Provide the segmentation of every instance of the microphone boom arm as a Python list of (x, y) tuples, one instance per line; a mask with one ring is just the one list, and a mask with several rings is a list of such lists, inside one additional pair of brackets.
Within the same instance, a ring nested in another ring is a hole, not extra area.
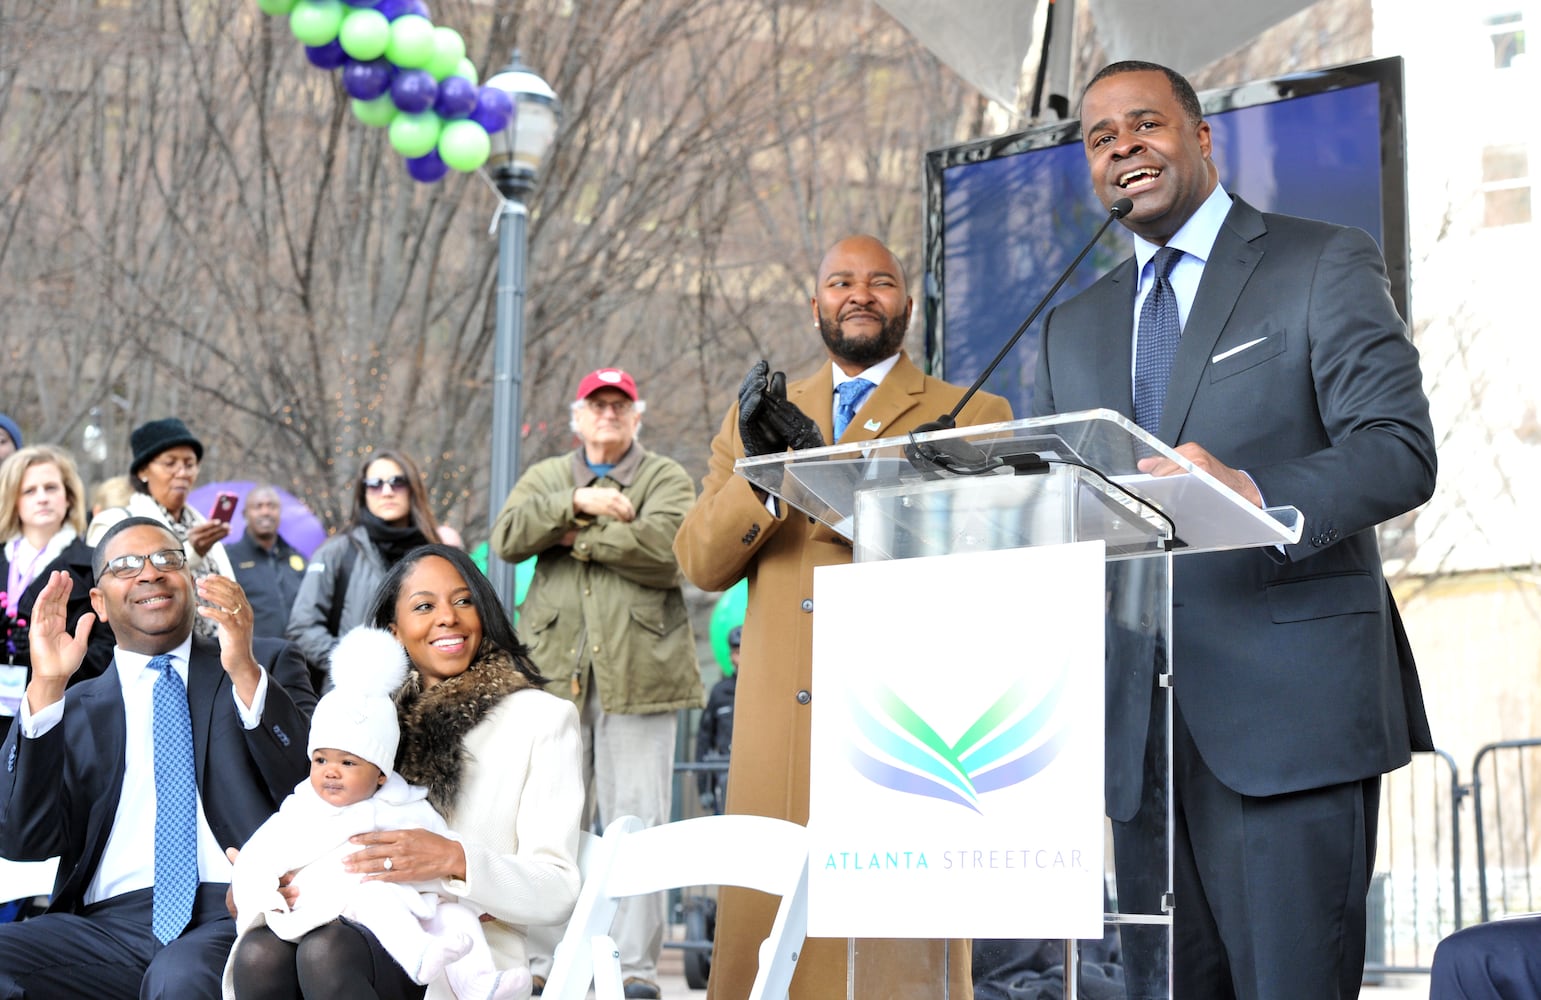
[(958, 415), (1011, 350), (1101, 237), (1112, 222), (1128, 214), (1133, 208), (1132, 200), (1121, 197), (1110, 206), (1107, 216), (1094, 234), (1048, 292), (1041, 299), (1011, 337), (966, 391), (951, 411), (929, 425), (916, 429), (917, 431), (955, 428)]

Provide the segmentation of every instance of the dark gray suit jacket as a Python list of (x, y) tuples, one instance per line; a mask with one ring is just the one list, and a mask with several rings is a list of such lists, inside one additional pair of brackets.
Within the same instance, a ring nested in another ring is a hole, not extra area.
[[(0, 754), (0, 855), (15, 860), (41, 860), (58, 854), (61, 858), (50, 912), (77, 912), (107, 843), (123, 785), (126, 738), (121, 684), (115, 663), (100, 676), (67, 689), (63, 721), (38, 739), (24, 739), (17, 724)], [(270, 677), (260, 725), (244, 730), (235, 706), (230, 679), (220, 663), (217, 643), (194, 636), (188, 668), (188, 701), (193, 729), (197, 786), (209, 824), (221, 848), (240, 847), (309, 771), (307, 746), (310, 715), (316, 703), (304, 661), (292, 645), (278, 640), (254, 640), (257, 661), (268, 666)]]
[[(1173, 653), (1178, 703), (1207, 765), (1230, 788), (1248, 795), (1271, 795), (1366, 778), (1404, 765), (1413, 749), (1433, 749), (1415, 665), (1382, 572), (1374, 527), (1428, 500), (1435, 481), (1435, 447), (1417, 354), (1391, 301), (1383, 260), (1373, 240), (1362, 231), (1262, 212), (1234, 198), (1185, 324), (1158, 437), (1170, 445), (1191, 441), (1252, 476), (1268, 504), (1297, 506), (1305, 517), (1302, 541), (1286, 548), (1181, 556), (1173, 561)], [(1104, 407), (1132, 416), (1131, 347), (1137, 275), (1132, 258), (1047, 316), (1042, 335), (1033, 408), (1038, 415)]]

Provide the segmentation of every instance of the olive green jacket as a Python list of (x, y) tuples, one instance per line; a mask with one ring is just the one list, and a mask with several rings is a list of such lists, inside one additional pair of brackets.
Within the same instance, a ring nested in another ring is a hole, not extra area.
[[(515, 562), (537, 555), (536, 570), (520, 612), (519, 629), (539, 670), (553, 681), (548, 690), (581, 703), (591, 676), (597, 684), (601, 705), (606, 713), (645, 714), (702, 706), (704, 699), (696, 648), (680, 587), (682, 578), (672, 549), (673, 539), (695, 497), (692, 480), (678, 463), (634, 445), (607, 476), (597, 477), (584, 461), (581, 449), (536, 463), (520, 478), (497, 518), (490, 546), (504, 561)], [(619, 488), (631, 502), (637, 515), (632, 522), (577, 514), (571, 502), (575, 489), (593, 485)], [(577, 529), (571, 548), (561, 544), (565, 533)]]

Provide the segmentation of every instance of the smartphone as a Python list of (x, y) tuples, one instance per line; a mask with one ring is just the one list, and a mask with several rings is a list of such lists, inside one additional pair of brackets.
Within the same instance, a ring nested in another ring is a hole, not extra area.
[(209, 516), (211, 520), (230, 523), (235, 511), (238, 501), (238, 495), (228, 492), (219, 492)]

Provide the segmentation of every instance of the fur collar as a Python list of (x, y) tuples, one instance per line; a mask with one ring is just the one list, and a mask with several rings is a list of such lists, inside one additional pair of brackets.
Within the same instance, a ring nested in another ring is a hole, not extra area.
[(465, 757), (464, 737), (510, 694), (536, 686), (517, 669), (513, 656), (495, 647), (479, 655), (465, 672), (423, 691), (419, 674), (414, 670), (396, 697), (401, 731), (401, 741), (396, 770), (409, 782), (427, 787), (430, 802), (446, 819), (452, 815), (460, 788)]

